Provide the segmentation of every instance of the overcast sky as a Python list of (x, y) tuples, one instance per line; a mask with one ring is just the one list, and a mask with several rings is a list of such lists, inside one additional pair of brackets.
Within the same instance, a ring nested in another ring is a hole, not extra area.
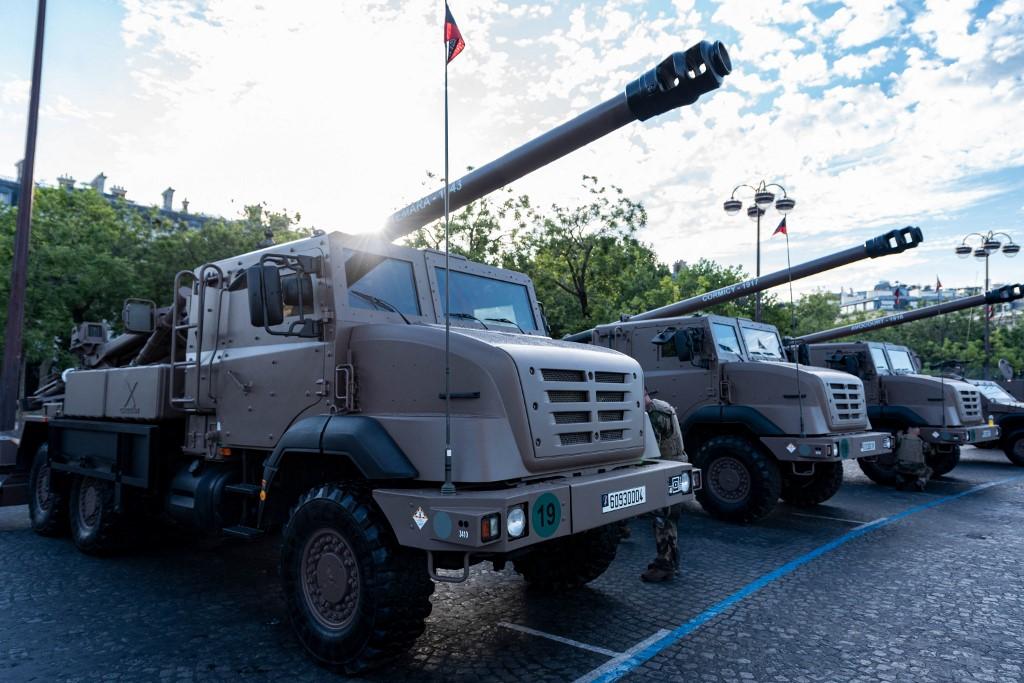
[[(846, 0), (842, 2), (704, 1), (491, 3), (452, 0), (451, 7), (468, 45), (450, 67), (452, 168), (477, 166), (610, 96), (669, 54), (702, 39), (724, 41), (735, 66), (725, 85), (696, 104), (643, 123), (635, 123), (513, 185), (542, 204), (574, 202), (583, 172), (620, 186), (648, 207), (650, 223), (643, 236), (666, 263), (703, 256), (754, 270), (754, 226), (744, 215), (727, 217), (720, 205), (739, 183), (781, 182), (798, 203), (789, 220), (794, 263), (850, 246), (887, 229), (909, 224), (922, 226), (927, 242), (915, 251), (808, 278), (799, 289), (871, 286), (879, 278), (948, 286), (980, 285), (984, 270), (973, 260), (957, 260), (952, 248), (966, 232), (1003, 229), (1024, 243), (1024, 137), (1019, 133), (1024, 104), (1024, 2)], [(305, 224), (357, 233), (376, 229), (390, 212), (425, 193), (425, 173), (442, 169), (442, 2), (175, 0), (50, 0), (36, 177), (52, 184), (63, 172), (86, 182), (102, 171), (137, 202), (157, 204), (168, 185), (196, 211), (235, 217), (243, 204), (264, 201), (274, 208), (301, 211)], [(3, 0), (0, 10), (0, 174), (11, 176), (23, 150), (36, 0)], [(763, 223), (765, 272), (785, 266), (784, 241), (768, 238), (780, 217), (772, 209)], [(1011, 260), (1000, 255), (991, 261), (995, 281), (1024, 280), (1024, 256)]]

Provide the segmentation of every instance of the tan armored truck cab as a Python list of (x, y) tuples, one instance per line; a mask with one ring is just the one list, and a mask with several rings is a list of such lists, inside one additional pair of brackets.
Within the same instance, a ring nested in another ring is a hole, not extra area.
[[(352, 673), (407, 649), (423, 630), (435, 581), (462, 581), (473, 563), (489, 560), (499, 569), (509, 560), (531, 586), (552, 590), (575, 588), (598, 577), (614, 559), (620, 534), (619, 521), (686, 500), (699, 486), (699, 472), (686, 462), (661, 461), (643, 402), (643, 373), (637, 361), (615, 351), (550, 339), (531, 281), (524, 275), (453, 257), (447, 270), (444, 255), (389, 243), (438, 217), (443, 198), (435, 193), (393, 214), (379, 237), (323, 234), (212, 263), (177, 274), (172, 307), (157, 310), (150, 302), (132, 301), (125, 306), (125, 334), (86, 349), (92, 369), (69, 373), (63, 397), (43, 398), (40, 414), (24, 418), (15, 439), (22, 470), (31, 464), (28, 491), (33, 528), (54, 535), (68, 526), (80, 550), (99, 554), (121, 545), (150, 516), (160, 514), (201, 531), (251, 538), (283, 525), (282, 581), (290, 619), (303, 646), (317, 662)], [(451, 184), (451, 206), (455, 209), (627, 123), (691, 103), (719, 85), (731, 66), (721, 44), (701, 43), (671, 56), (609, 100)], [(445, 302), (450, 299), (450, 354), (446, 353)], [(451, 385), (445, 390), (446, 358), (450, 358)], [(452, 451), (444, 449), (449, 423)]]
[[(960, 459), (960, 446), (999, 442), (1012, 461), (1016, 443), (1006, 443), (1002, 420), (997, 424), (986, 406), (988, 399), (972, 384), (962, 380), (921, 374), (920, 360), (908, 347), (873, 341), (833, 342), (838, 339), (979, 306), (1006, 303), (1024, 298), (1024, 285), (1014, 284), (996, 288), (988, 292), (817, 332), (786, 340), (790, 355), (813, 365), (841, 370), (861, 378), (865, 384), (869, 415), (876, 426), (896, 434), (916, 426), (924, 443), (926, 459), (936, 477), (953, 470)], [(897, 481), (895, 463), (890, 457), (862, 459), (859, 466), (874, 482), (888, 484)], [(1016, 433), (1020, 428), (1011, 408), (1004, 417), (1006, 426)]]
[(777, 328), (749, 320), (715, 315), (684, 315), (698, 310), (861, 259), (896, 254), (917, 246), (923, 238), (919, 229), (909, 227), (883, 234), (864, 244), (781, 271), (733, 285), (567, 337), (624, 352), (641, 362), (649, 389), (676, 408), (687, 452), (703, 473), (704, 485), (696, 497), (711, 515), (745, 523), (764, 517), (774, 509), (780, 497), (791, 504), (813, 506), (831, 498), (842, 485), (844, 459), (871, 457), (892, 452), (891, 434), (872, 430), (866, 410), (864, 388), (861, 381), (844, 373), (788, 363)]
[[(920, 428), (920, 437), (924, 442), (927, 461), (936, 477), (953, 470), (960, 459), (960, 445), (996, 440), (1000, 437), (999, 427), (986, 422), (977, 388), (967, 382), (921, 374), (912, 353), (907, 347), (881, 342), (809, 343), (807, 350), (810, 364), (842, 370), (858, 377), (864, 382), (869, 416), (874, 425), (895, 434), (912, 426)], [(885, 461), (876, 459), (858, 461), (861, 468), (875, 483), (889, 484), (895, 482), (895, 470)]]

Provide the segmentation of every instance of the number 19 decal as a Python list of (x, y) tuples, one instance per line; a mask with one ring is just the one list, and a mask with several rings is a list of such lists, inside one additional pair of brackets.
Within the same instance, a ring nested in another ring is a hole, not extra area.
[(552, 493), (548, 492), (540, 496), (533, 505), (531, 521), (534, 532), (541, 537), (548, 537), (555, 533), (560, 525), (561, 519), (561, 505), (557, 497)]

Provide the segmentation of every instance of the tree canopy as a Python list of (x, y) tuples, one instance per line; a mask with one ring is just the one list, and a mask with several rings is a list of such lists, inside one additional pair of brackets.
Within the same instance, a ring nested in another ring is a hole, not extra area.
[[(470, 259), (529, 274), (544, 305), (552, 336), (556, 338), (748, 279), (740, 267), (720, 264), (706, 258), (666, 265), (640, 237), (649, 220), (642, 204), (628, 197), (622, 189), (586, 175), (582, 179), (585, 201), (578, 205), (535, 206), (528, 197), (506, 189), (452, 213), (450, 227), (452, 251)], [(88, 320), (117, 321), (124, 298), (137, 297), (168, 304), (175, 272), (257, 249), (268, 238), (278, 243), (310, 234), (298, 213), (273, 212), (263, 204), (248, 205), (236, 219), (211, 219), (200, 230), (166, 223), (155, 209), (147, 214), (121, 202), (112, 203), (94, 191), (41, 188), (36, 191), (27, 298), (25, 357), (28, 364), (38, 364), (53, 356), (55, 345), (66, 348), (71, 325)], [(927, 366), (951, 359), (963, 360), (970, 373), (979, 374), (983, 356), (981, 310), (966, 311), (870, 333), (870, 338), (906, 344), (920, 354)], [(776, 325), (784, 336), (804, 334), (838, 325), (839, 303), (836, 294), (813, 291), (792, 304), (773, 295), (763, 296), (763, 321)], [(1024, 367), (1024, 327), (993, 327), (993, 362), (1005, 356), (1017, 369)], [(17, 210), (0, 207), (0, 269), (9, 274)], [(440, 250), (444, 245), (443, 225), (440, 220), (407, 237), (407, 245)], [(704, 310), (730, 316), (753, 317), (753, 295)], [(0, 278), (0, 297), (8, 299), (9, 277)], [(843, 324), (869, 316), (843, 318)], [(7, 313), (0, 309), (0, 327)]]

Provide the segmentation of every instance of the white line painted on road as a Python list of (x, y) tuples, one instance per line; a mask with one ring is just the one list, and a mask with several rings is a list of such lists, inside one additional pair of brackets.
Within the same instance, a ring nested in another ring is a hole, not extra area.
[(556, 635), (519, 625), (506, 622), (498, 622), (498, 626), (528, 634), (544, 638), (581, 649), (604, 655), (613, 658), (611, 661), (621, 660), (619, 658), (631, 656), (630, 652), (622, 653)]
[(809, 518), (837, 521), (856, 525), (860, 525), (864, 523), (864, 521), (831, 516), (802, 513), (791, 512), (790, 515)]
[(668, 630), (660, 629), (648, 638), (635, 645), (625, 652), (618, 655), (601, 666), (582, 676), (576, 679), (573, 683), (590, 683), (600, 678), (606, 674), (614, 670), (637, 653), (652, 645), (662, 638), (670, 633)]
[(926, 502), (852, 529), (835, 539), (761, 576), (674, 629), (665, 633), (662, 638), (651, 637), (649, 645), (638, 649), (615, 665), (609, 662), (581, 677), (578, 681), (610, 683), (619, 679), (699, 629), (709, 622), (760, 590), (816, 559), (840, 547), (873, 531), (934, 507), (1001, 485), (1024, 481), (1024, 474), (972, 486), (965, 490)]

